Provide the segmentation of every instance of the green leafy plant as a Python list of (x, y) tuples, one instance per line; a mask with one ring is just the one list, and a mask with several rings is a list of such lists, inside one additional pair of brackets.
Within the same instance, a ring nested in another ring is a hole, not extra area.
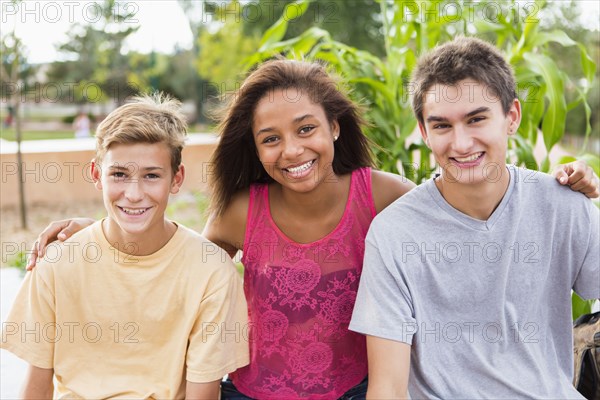
[[(477, 2), (461, 0), (436, 0), (422, 1), (404, 0), (380, 0), (385, 55), (382, 59), (370, 53), (333, 40), (327, 31), (313, 26), (295, 38), (283, 40), (291, 15), (303, 15), (313, 1), (301, 0), (287, 5), (281, 16), (263, 35), (258, 51), (247, 59), (246, 68), (278, 55), (294, 58), (323, 60), (339, 73), (352, 88), (351, 96), (366, 106), (368, 120), (373, 124), (367, 129), (367, 135), (378, 145), (373, 149), (381, 169), (402, 174), (419, 184), (436, 169), (429, 151), (420, 140), (410, 141), (417, 124), (410, 107), (410, 77), (419, 55), (457, 35), (476, 35), (495, 43), (504, 53), (514, 69), (523, 110), (523, 119), (518, 132), (509, 141), (508, 162), (546, 172), (550, 170), (549, 153), (564, 135), (566, 117), (571, 110), (583, 104), (587, 121), (585, 134), (587, 139), (591, 131), (590, 121), (591, 109), (586, 98), (595, 78), (596, 66), (583, 44), (573, 40), (564, 32), (558, 30), (546, 31), (540, 25), (540, 15), (547, 6), (546, 0), (537, 0), (525, 3), (514, 0), (484, 0)], [(564, 47), (578, 47), (580, 58), (580, 70), (567, 73), (559, 69), (554, 60), (560, 55), (552, 53), (551, 42)], [(536, 160), (533, 150), (541, 133), (543, 137), (546, 153), (540, 163)], [(582, 158), (592, 165), (598, 165), (598, 156), (580, 153), (577, 158)], [(575, 100), (567, 102), (566, 87), (572, 87), (576, 92)], [(573, 298), (575, 316), (584, 309)]]
[(24, 276), (26, 272), (27, 256), (26, 252), (22, 251), (20, 251), (20, 252), (9, 258), (6, 265), (9, 267), (16, 268), (20, 270), (22, 276), (23, 275)]
[(591, 313), (595, 300), (584, 300), (575, 293), (572, 293), (572, 306), (573, 320), (575, 320), (582, 315)]

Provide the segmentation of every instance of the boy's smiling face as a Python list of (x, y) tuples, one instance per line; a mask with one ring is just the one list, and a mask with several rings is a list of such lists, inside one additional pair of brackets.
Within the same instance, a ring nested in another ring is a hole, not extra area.
[(498, 179), (498, 174), (504, 170), (508, 136), (516, 131), (520, 122), (521, 114), (520, 103), (516, 98), (507, 114), (504, 113), (500, 100), (486, 86), (467, 79), (452, 86), (437, 84), (433, 86), (425, 93), (423, 107), (424, 126), (419, 124), (423, 138), (431, 149), (437, 162), (443, 170), (442, 176), (445, 182), (474, 185), (485, 182), (493, 182)]
[(101, 165), (92, 164), (92, 174), (96, 187), (102, 191), (104, 203), (109, 215), (108, 228), (105, 233), (110, 241), (117, 241), (122, 244), (145, 241), (162, 242), (165, 231), (165, 222), (164, 213), (168, 203), (169, 195), (177, 193), (183, 181), (184, 174), (183, 165), (174, 175), (172, 171), (170, 150), (165, 143), (137, 143), (135, 144), (118, 144), (111, 146), (102, 159)]

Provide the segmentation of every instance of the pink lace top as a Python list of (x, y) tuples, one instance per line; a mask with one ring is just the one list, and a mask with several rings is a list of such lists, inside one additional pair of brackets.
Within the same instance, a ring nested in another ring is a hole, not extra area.
[(371, 174), (369, 168), (361, 168), (352, 173), (349, 196), (344, 213), (337, 227), (325, 237), (312, 243), (302, 244), (290, 240), (274, 223), (270, 211), (267, 184), (251, 185), (247, 225), (242, 262), (245, 266), (244, 289), (248, 301), (249, 319), (250, 364), (230, 375), (233, 382), (244, 395), (260, 399), (334, 399), (362, 381), (367, 374), (366, 344), (364, 336), (348, 330), (361, 272), (364, 252), (364, 239), (375, 212), (371, 191)]

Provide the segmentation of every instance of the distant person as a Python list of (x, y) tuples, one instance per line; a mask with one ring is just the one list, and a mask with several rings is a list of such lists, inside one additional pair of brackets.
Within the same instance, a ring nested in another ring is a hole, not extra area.
[(87, 138), (91, 136), (90, 129), (91, 122), (88, 116), (84, 111), (80, 111), (74, 120), (73, 125), (74, 130), (75, 128), (75, 138)]
[(12, 124), (14, 117), (14, 107), (12, 106), (8, 106), (7, 109), (8, 113), (3, 122), (3, 126), (6, 128), (8, 128), (12, 126)]
[(177, 101), (158, 96), (142, 97), (115, 110), (98, 127), (96, 159), (91, 163), (91, 175), (95, 185), (102, 193), (108, 216), (79, 232), (63, 244), (56, 246), (54, 255), (39, 261), (39, 267), (27, 275), (3, 327), (1, 346), (30, 363), (22, 398), (53, 398), (53, 374), (56, 378), (58, 398), (96, 398), (217, 399), (221, 377), (248, 363), (248, 341), (240, 339), (247, 324), (247, 310), (241, 279), (227, 253), (195, 232), (164, 217), (169, 195), (179, 191), (184, 179), (184, 167), (180, 161), (187, 127)]

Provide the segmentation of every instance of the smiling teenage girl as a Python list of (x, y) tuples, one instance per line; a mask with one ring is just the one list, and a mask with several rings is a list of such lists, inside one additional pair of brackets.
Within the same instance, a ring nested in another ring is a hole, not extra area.
[[(243, 250), (245, 290), (249, 305), (251, 365), (232, 375), (232, 382), (223, 383), (224, 398), (246, 396), (263, 399), (302, 398), (337, 398), (362, 382), (367, 374), (365, 338), (347, 330), (362, 266), (365, 234), (375, 214), (414, 186), (399, 176), (370, 170), (372, 162), (366, 137), (362, 133), (358, 108), (339, 90), (335, 82), (319, 64), (279, 60), (264, 64), (249, 76), (230, 105), (220, 127), (221, 141), (214, 155), (213, 206), (214, 212), (203, 233), (233, 256), (239, 250)], [(353, 394), (365, 396), (365, 384), (354, 389)]]

